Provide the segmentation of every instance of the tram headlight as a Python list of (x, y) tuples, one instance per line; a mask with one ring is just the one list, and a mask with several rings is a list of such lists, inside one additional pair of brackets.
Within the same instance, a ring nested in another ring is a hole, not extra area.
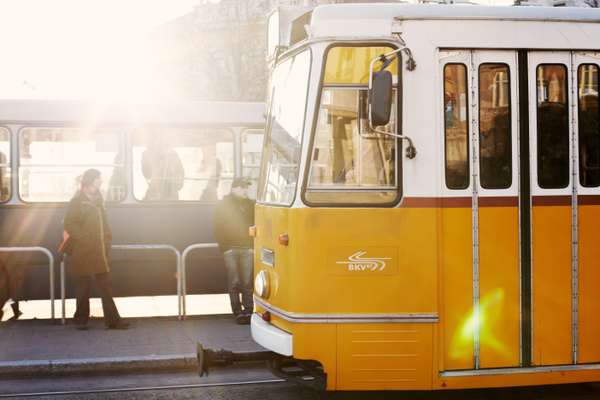
[(265, 299), (269, 297), (270, 291), (269, 277), (267, 271), (262, 270), (256, 275), (254, 285), (255, 291), (258, 296)]

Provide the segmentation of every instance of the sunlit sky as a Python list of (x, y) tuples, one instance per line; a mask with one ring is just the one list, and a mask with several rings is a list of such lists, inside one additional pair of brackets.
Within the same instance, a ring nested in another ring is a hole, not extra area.
[[(0, 0), (0, 98), (43, 98), (88, 99), (98, 101), (140, 101), (160, 97), (168, 102), (170, 93), (158, 70), (159, 51), (148, 38), (148, 34), (158, 27), (192, 11), (196, 4), (206, 2), (217, 3), (221, 0)], [(478, 0), (483, 4), (510, 5), (513, 0)]]
[(78, 98), (105, 99), (117, 97), (133, 100), (146, 98), (161, 83), (153, 81), (155, 55), (152, 43), (147, 38), (148, 33), (159, 26), (191, 11), (200, 0), (0, 0), (0, 48), (2, 56), (0, 63), (0, 98)]

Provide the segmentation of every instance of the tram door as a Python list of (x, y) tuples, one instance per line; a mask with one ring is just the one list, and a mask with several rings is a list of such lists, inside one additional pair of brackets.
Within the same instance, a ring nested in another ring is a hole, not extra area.
[(517, 98), (517, 56), (515, 51), (449, 51), (441, 53), (441, 70), (444, 86), (444, 104), (445, 184), (443, 188), (445, 203), (442, 209), (442, 260), (443, 308), (442, 313), (444, 337), (443, 361), (445, 370), (513, 367), (520, 366), (520, 304), (518, 167), (517, 154), (518, 135)]
[(600, 346), (598, 342), (600, 301), (595, 294), (600, 283), (600, 254), (596, 242), (599, 219), (596, 176), (600, 171), (598, 136), (598, 56), (581, 53), (561, 52), (530, 52), (528, 57), (530, 156), (531, 180), (531, 304), (532, 325), (531, 361), (533, 365), (559, 365), (600, 361)]

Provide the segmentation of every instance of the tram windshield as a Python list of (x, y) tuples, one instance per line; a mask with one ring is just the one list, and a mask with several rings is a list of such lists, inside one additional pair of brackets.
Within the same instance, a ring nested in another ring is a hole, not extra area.
[(276, 67), (272, 75), (270, 92), (271, 96), (267, 125), (258, 197), (259, 201), (272, 204), (290, 205), (294, 198), (298, 177), (301, 148), (302, 132), (304, 125), (306, 102), (311, 57), (307, 50), (285, 60)]
[[(392, 112), (389, 124), (380, 128), (378, 133), (369, 128), (368, 117), (368, 82), (371, 60), (392, 50), (390, 47), (372, 46), (341, 46), (330, 48), (327, 54), (317, 122), (315, 130), (307, 189), (304, 195), (305, 200), (312, 204), (392, 204), (398, 196), (397, 157), (397, 139), (381, 132), (395, 133), (397, 129), (396, 112), (396, 103), (397, 89), (394, 89)], [(392, 73), (394, 84), (398, 82), (397, 61), (385, 67)], [(375, 68), (382, 68), (378, 63)]]

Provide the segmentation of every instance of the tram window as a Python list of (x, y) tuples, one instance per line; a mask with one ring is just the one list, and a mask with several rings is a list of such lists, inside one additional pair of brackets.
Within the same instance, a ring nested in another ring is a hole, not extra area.
[[(305, 196), (310, 202), (371, 203), (392, 203), (397, 196), (396, 167), (396, 138), (374, 133), (368, 128), (367, 111), (367, 89), (325, 88), (322, 93), (318, 120), (316, 128), (308, 191)], [(350, 191), (346, 193), (340, 192), (334, 197), (317, 191), (324, 189), (333, 190), (338, 189)], [(395, 129), (395, 118), (393, 114), (389, 124), (384, 129), (393, 133)], [(370, 189), (374, 191), (356, 192), (364, 189)]]
[(462, 64), (447, 64), (444, 68), (444, 105), (445, 137), (445, 168), (446, 184), (449, 189), (466, 189), (469, 185), (469, 160), (468, 137), (467, 72), (466, 66)]
[(479, 71), (479, 135), (480, 157), (480, 171), (481, 187), (488, 189), (504, 189), (510, 187), (512, 179), (511, 119), (510, 90), (510, 76), (508, 64), (481, 64)]
[(8, 130), (0, 127), (0, 202), (5, 202), (10, 199), (11, 191), (11, 181), (10, 158), (10, 135)]
[(567, 70), (564, 65), (550, 64), (545, 64), (537, 66), (537, 159), (538, 183), (541, 188), (548, 189), (565, 188), (569, 183), (569, 134), (568, 111)]
[(600, 186), (600, 124), (599, 119), (600, 115), (599, 110), (599, 66), (592, 64), (588, 64), (579, 66), (578, 77), (579, 134), (579, 173), (581, 185), (585, 187), (596, 187)]
[(122, 137), (117, 130), (56, 127), (26, 128), (21, 131), (19, 137), (19, 195), (25, 202), (65, 202), (71, 199), (78, 189), (80, 176), (87, 168), (95, 168), (101, 171), (103, 178), (102, 194), (107, 201), (121, 201), (125, 195), (126, 183), (122, 158)]
[(133, 192), (136, 199), (143, 201), (215, 201), (229, 193), (234, 172), (233, 137), (231, 132), (223, 129), (192, 129), (149, 128), (136, 131), (133, 136)]
[(256, 192), (257, 184), (260, 172), (260, 166), (264, 134), (264, 130), (258, 130), (252, 129), (244, 131), (242, 138), (242, 175), (252, 183), (249, 189), (249, 195), (252, 199), (256, 197)]
[(298, 179), (302, 137), (304, 124), (311, 56), (310, 51), (304, 51), (291, 58), (286, 59), (277, 66), (272, 75), (270, 91), (271, 96), (263, 156), (261, 163), (261, 185), (258, 190), (258, 200), (266, 203), (284, 205), (290, 205), (294, 199)]

